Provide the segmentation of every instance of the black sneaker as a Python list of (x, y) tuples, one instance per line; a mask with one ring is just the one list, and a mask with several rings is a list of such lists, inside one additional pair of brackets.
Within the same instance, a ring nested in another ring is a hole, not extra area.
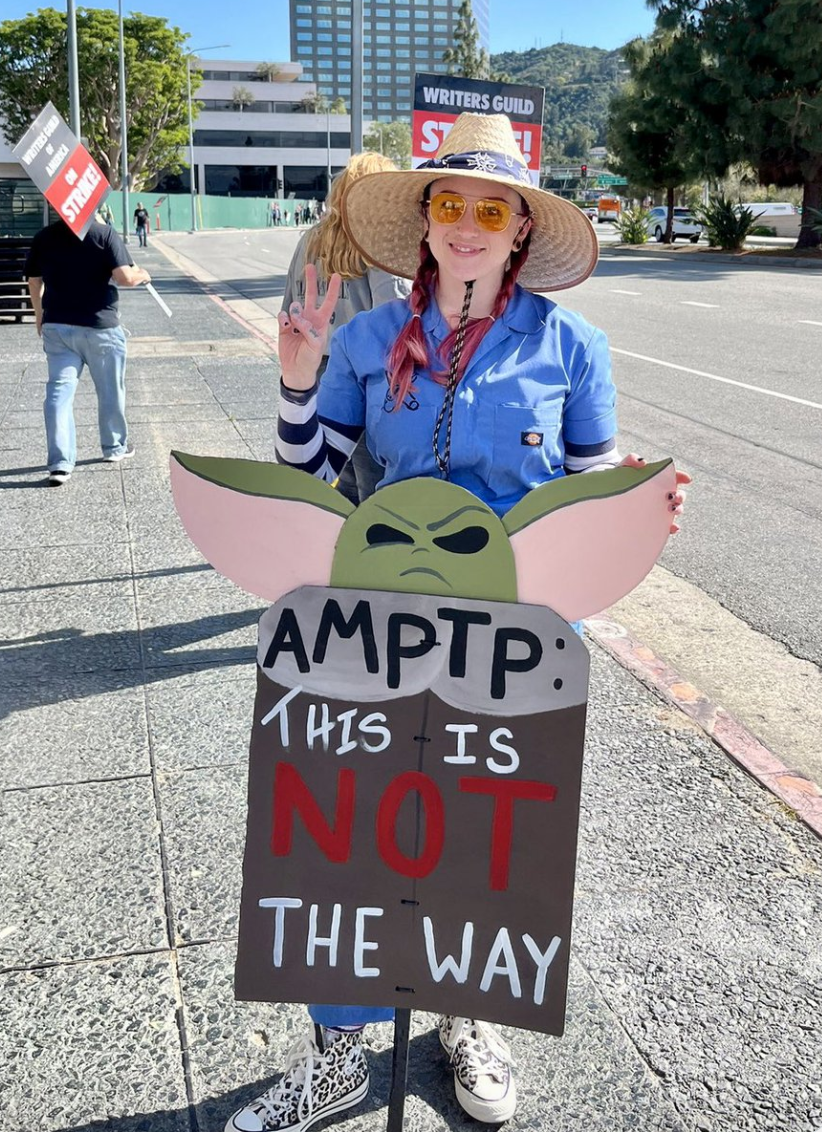
[(135, 451), (133, 447), (129, 445), (126, 449), (120, 452), (108, 454), (103, 457), (104, 462), (114, 463), (121, 462), (122, 460), (131, 458), (135, 455)]
[(50, 486), (59, 486), (65, 484), (71, 476), (71, 472), (63, 469), (59, 469), (55, 470), (50, 470), (48, 474), (48, 482)]
[(516, 1087), (511, 1071), (511, 1052), (495, 1029), (487, 1022), (451, 1016), (441, 1016), (438, 1021), (440, 1042), (448, 1055), (454, 1072), (456, 1097), (462, 1108), (473, 1118), (483, 1123), (499, 1123), (510, 1119), (514, 1114), (516, 1106)]
[(319, 1121), (356, 1105), (366, 1098), (369, 1090), (369, 1073), (362, 1046), (362, 1032), (340, 1034), (322, 1053), (309, 1036), (299, 1039), (288, 1053), (284, 1072), (279, 1082), (264, 1094), (233, 1114), (225, 1126), (225, 1132), (305, 1132)]

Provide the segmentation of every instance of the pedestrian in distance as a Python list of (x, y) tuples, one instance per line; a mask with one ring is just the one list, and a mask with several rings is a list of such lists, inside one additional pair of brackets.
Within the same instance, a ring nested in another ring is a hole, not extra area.
[(92, 224), (84, 238), (80, 239), (60, 220), (38, 232), (33, 241), (25, 268), (37, 326), (47, 358), (48, 374), (44, 406), (47, 453), (48, 481), (53, 487), (65, 484), (74, 469), (77, 455), (73, 400), (84, 365), (89, 370), (97, 395), (99, 436), (105, 462), (116, 463), (133, 456), (125, 414), (126, 337), (120, 322), (117, 285), (134, 287), (152, 280), (148, 271), (134, 266), (127, 249), (113, 227), (103, 224)]
[(134, 215), (134, 219), (139, 245), (143, 247), (147, 246), (148, 235), (150, 230), (150, 217), (148, 212), (140, 201), (137, 205)]
[[(471, 491), (501, 516), (539, 484), (569, 474), (592, 474), (621, 465), (640, 467), (646, 462), (636, 455), (619, 456), (616, 438), (615, 392), (606, 337), (577, 314), (540, 295), (583, 283), (597, 262), (597, 241), (588, 219), (574, 205), (534, 186), (507, 117), (461, 114), (435, 157), (414, 170), (372, 173), (351, 183), (341, 205), (346, 231), (364, 258), (388, 273), (414, 279), (410, 295), (359, 314), (334, 333), (322, 382), (316, 381), (342, 280), (333, 275), (319, 305), (316, 268), (306, 263), (305, 300), (280, 313), (279, 353), (282, 372), (277, 444), (278, 460), (333, 483), (363, 434), (383, 473), (380, 487), (417, 476), (443, 477)], [(391, 1009), (312, 1005), (315, 1038), (304, 1037), (293, 1046), (278, 1084), (228, 1120), (225, 1132), (304, 1132), (319, 1120), (360, 1103), (368, 1095), (369, 1075), (361, 1034), (367, 1022), (390, 1019)], [(513, 1116), (517, 1099), (509, 1049), (493, 1026), (482, 1020), (440, 1016), (439, 1037), (462, 1109), (481, 1122), (497, 1123)], [(668, 500), (672, 531), (677, 530), (689, 475), (678, 472), (678, 487)]]
[[(325, 213), (317, 225), (301, 236), (288, 270), (281, 308), (287, 314), (293, 302), (305, 306), (305, 265), (310, 262), (316, 269), (318, 291), (325, 293), (328, 279), (337, 274), (342, 279), (340, 295), (335, 308), (333, 326), (334, 332), (347, 323), (358, 313), (409, 295), (410, 287), (406, 280), (368, 265), (346, 234), (342, 218), (342, 201), (348, 187), (358, 178), (375, 172), (396, 170), (394, 163), (380, 154), (365, 152), (352, 156), (345, 168), (332, 182)], [(363, 435), (342, 472), (338, 488), (356, 505), (372, 494), (382, 474), (382, 469), (369, 453)], [(327, 343), (318, 372), (319, 380), (327, 363), (328, 349)]]

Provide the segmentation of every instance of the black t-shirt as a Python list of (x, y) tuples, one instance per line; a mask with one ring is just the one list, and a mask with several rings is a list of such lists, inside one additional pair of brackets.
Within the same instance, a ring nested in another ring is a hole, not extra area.
[(94, 222), (83, 240), (78, 239), (61, 220), (37, 233), (32, 243), (26, 266), (27, 277), (42, 277), (44, 282), (43, 307), (43, 323), (59, 323), (103, 329), (119, 325), (118, 290), (111, 280), (112, 271), (119, 266), (130, 266), (132, 261), (127, 249), (114, 228)]
[(149, 220), (149, 213), (144, 209), (137, 209), (134, 215), (137, 227), (147, 227)]

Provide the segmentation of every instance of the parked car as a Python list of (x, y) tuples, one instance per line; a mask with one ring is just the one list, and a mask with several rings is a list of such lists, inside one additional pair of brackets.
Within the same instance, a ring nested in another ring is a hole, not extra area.
[[(674, 207), (673, 212), (672, 241), (679, 237), (687, 237), (693, 244), (698, 241), (702, 233), (702, 226), (690, 210), (684, 207)], [(668, 213), (667, 207), (661, 206), (651, 209), (647, 224), (649, 233), (659, 242), (663, 240), (666, 228)]]
[(596, 221), (598, 213), (597, 212), (597, 208), (593, 206), (584, 206), (580, 209), (592, 222)]
[(739, 204), (738, 209), (746, 208), (750, 210), (758, 227), (770, 229), (772, 235), (785, 238), (794, 238), (799, 235), (801, 220), (800, 210), (792, 204), (787, 202), (752, 202)]

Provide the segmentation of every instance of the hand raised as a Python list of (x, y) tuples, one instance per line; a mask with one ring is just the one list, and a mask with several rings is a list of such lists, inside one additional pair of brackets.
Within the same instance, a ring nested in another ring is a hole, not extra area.
[(312, 263), (305, 266), (305, 306), (296, 301), (291, 304), (288, 312), (282, 311), (278, 316), (280, 330), (279, 341), (279, 353), (283, 382), (287, 387), (299, 390), (310, 389), (314, 384), (328, 338), (331, 321), (341, 288), (341, 277), (336, 274), (331, 276), (323, 302), (317, 307), (317, 269)]

